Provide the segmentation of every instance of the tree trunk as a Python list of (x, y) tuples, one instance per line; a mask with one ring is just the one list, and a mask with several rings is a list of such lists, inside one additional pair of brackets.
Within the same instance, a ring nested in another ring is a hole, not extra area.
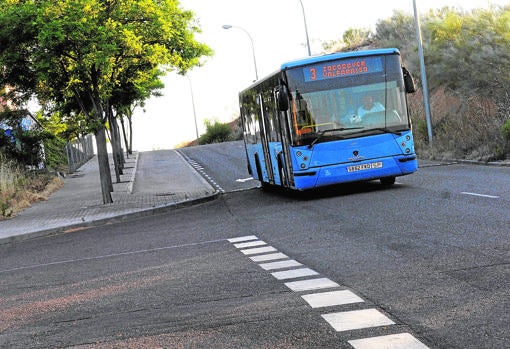
[(113, 192), (113, 185), (112, 183), (110, 169), (106, 144), (106, 136), (104, 124), (100, 126), (95, 133), (98, 156), (99, 171), (100, 177), (102, 196), (103, 200), (103, 204), (113, 203), (111, 192)]
[(121, 181), (120, 175), (122, 174), (122, 171), (117, 149), (118, 149), (118, 138), (116, 134), (115, 127), (115, 122), (112, 109), (108, 102), (106, 110), (109, 123), (109, 129), (110, 139), (112, 150), (112, 154), (116, 179), (116, 183), (120, 183)]
[(123, 173), (125, 162), (125, 160), (122, 147), (122, 140), (118, 123), (117, 117), (113, 117), (113, 121), (115, 133), (117, 153), (118, 159), (119, 157), (119, 162), (121, 173), (122, 175)]
[(129, 132), (130, 139), (129, 142), (129, 153), (132, 154), (133, 144), (133, 138), (132, 117), (132, 113), (130, 110), (128, 118)]
[(127, 136), (126, 129), (124, 121), (124, 116), (123, 114), (120, 118), (120, 121), (122, 129), (123, 138), (126, 149), (126, 153), (128, 158), (131, 153), (130, 150)]

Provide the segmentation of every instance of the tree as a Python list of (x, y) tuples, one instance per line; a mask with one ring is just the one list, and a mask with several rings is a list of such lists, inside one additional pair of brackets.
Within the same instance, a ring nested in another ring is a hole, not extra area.
[(322, 43), (323, 50), (326, 52), (337, 52), (351, 50), (355, 50), (360, 48), (371, 44), (373, 36), (373, 33), (369, 29), (349, 28), (343, 35), (342, 40), (333, 40)]
[(399, 48), (405, 61), (407, 67), (412, 71), (418, 70), (418, 61), (416, 58), (416, 62), (411, 61), (410, 57), (415, 57), (416, 44), (416, 36), (415, 25), (413, 16), (400, 11), (395, 11), (390, 19), (383, 19), (378, 21), (376, 25), (376, 33), (373, 40), (377, 43), (376, 46), (381, 47), (394, 47)]
[(0, 83), (16, 86), (16, 92), (22, 96), (37, 95), (41, 100), (50, 101), (54, 108), (60, 109), (74, 105), (76, 114), (84, 114), (88, 126), (95, 133), (98, 155), (103, 203), (111, 203), (112, 187), (106, 145), (105, 124), (112, 109), (111, 98), (116, 92), (121, 91), (129, 84), (143, 89), (145, 81), (161, 76), (165, 71), (173, 68), (183, 72), (198, 64), (200, 56), (212, 54), (206, 45), (196, 42), (193, 36), (199, 29), (193, 21), (193, 14), (180, 8), (177, 0), (10, 0), (0, 4), (0, 19), (4, 25), (0, 29), (0, 64), (4, 67)]

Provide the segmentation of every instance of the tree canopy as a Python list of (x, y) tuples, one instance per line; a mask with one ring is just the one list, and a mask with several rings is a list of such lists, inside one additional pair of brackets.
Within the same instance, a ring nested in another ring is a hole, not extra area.
[(0, 78), (0, 84), (13, 86), (15, 94), (9, 97), (25, 100), (35, 95), (46, 110), (63, 111), (68, 115), (84, 115), (89, 128), (95, 132), (99, 159), (104, 202), (111, 202), (109, 173), (104, 126), (109, 114), (116, 106), (120, 109), (138, 101), (142, 101), (163, 86), (159, 78), (167, 71), (174, 69), (184, 72), (198, 64), (201, 56), (213, 54), (206, 45), (196, 41), (193, 35), (199, 31), (192, 12), (181, 9), (177, 0), (5, 0), (0, 3), (0, 20), (3, 24), (0, 30), (0, 65), (4, 66)]

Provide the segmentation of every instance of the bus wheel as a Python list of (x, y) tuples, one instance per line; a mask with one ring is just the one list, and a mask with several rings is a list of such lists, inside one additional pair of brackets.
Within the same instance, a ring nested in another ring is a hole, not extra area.
[(385, 177), (380, 179), (381, 184), (386, 186), (393, 185), (395, 182), (396, 177)]

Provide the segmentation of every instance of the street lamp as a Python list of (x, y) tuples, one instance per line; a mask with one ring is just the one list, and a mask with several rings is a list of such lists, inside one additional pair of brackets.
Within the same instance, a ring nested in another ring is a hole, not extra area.
[(198, 129), (196, 111), (194, 97), (193, 89), (191, 79), (187, 74), (185, 75), (188, 80), (190, 89), (192, 105), (193, 109), (194, 121), (195, 124), (196, 138), (198, 146), (200, 144), (199, 139), (199, 133)]
[(305, 29), (307, 46), (308, 54), (308, 56), (311, 56), (311, 52), (309, 38), (307, 26), (306, 16), (305, 14), (305, 10), (303, 5), (302, 0), (299, 0), (299, 1), (301, 5), (303, 16)]
[(252, 38), (248, 31), (241, 27), (229, 25), (223, 25), (222, 27), (227, 30), (233, 28), (239, 29), (246, 33), (248, 36), (249, 37), (252, 49), (253, 60), (254, 64), (255, 74), (256, 78), (255, 81), (258, 80), (258, 74), (256, 61), (255, 54), (253, 39)]
[(413, 0), (413, 4), (415, 21), (416, 36), (418, 44), (418, 49), (420, 62), (420, 66), (422, 81), (426, 119), (428, 134), (429, 143), (429, 147), (432, 147), (433, 143), (430, 107), (428, 93), (428, 89), (424, 57), (420, 24), (419, 17), (416, 4), (416, 0)]

